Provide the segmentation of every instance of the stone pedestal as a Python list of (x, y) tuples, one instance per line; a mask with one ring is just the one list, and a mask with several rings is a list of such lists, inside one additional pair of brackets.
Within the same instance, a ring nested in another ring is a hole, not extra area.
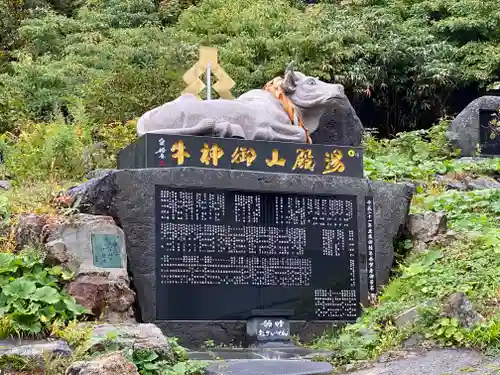
[[(368, 304), (368, 256), (366, 208), (366, 197), (373, 197), (375, 245), (375, 262), (377, 286), (383, 285), (388, 281), (394, 258), (393, 241), (403, 228), (414, 188), (410, 185), (373, 182), (365, 179), (344, 177), (284, 174), (229, 170), (186, 168), (158, 169), (143, 169), (112, 171), (69, 191), (70, 195), (82, 197), (80, 208), (90, 213), (113, 216), (123, 229), (126, 237), (128, 259), (138, 300), (139, 312), (135, 315), (144, 322), (154, 322), (169, 336), (179, 337), (181, 344), (191, 347), (201, 346), (207, 338), (219, 343), (242, 344), (245, 340), (245, 319), (177, 320), (158, 320), (157, 308), (162, 300), (172, 296), (158, 295), (158, 262), (156, 257), (158, 228), (156, 204), (158, 186), (185, 189), (196, 188), (259, 192), (274, 194), (307, 194), (313, 196), (351, 196), (356, 203), (358, 256), (356, 260), (359, 270), (358, 288), (361, 301)], [(319, 334), (334, 323), (343, 323), (324, 320), (299, 320), (293, 318), (290, 322), (292, 334), (300, 334), (305, 341), (313, 339), (312, 334)], [(195, 301), (200, 311), (223, 301), (212, 300)]]

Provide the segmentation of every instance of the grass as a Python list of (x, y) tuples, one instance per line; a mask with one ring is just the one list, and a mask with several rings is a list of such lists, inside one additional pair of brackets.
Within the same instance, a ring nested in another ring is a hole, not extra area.
[[(411, 209), (413, 213), (430, 211), (443, 212), (447, 215), (450, 234), (446, 238), (433, 244), (424, 253), (416, 254), (411, 253), (411, 240), (404, 240), (398, 244), (396, 258), (398, 262), (391, 280), (382, 290), (376, 305), (364, 309), (364, 313), (357, 323), (344, 327), (340, 332), (328, 333), (317, 339), (313, 347), (335, 349), (338, 353), (330, 360), (338, 364), (374, 359), (387, 350), (401, 348), (405, 340), (416, 333), (425, 339), (421, 345), (465, 347), (477, 348), (490, 355), (500, 355), (500, 190), (445, 191), (441, 184), (435, 182), (435, 174), (447, 174), (455, 178), (500, 175), (500, 157), (478, 161), (454, 159), (452, 154), (446, 154), (442, 134), (446, 127), (441, 124), (427, 132), (423, 131), (406, 133), (391, 141), (377, 141), (369, 137), (365, 140), (368, 163), (364, 165), (370, 178), (396, 182), (409, 179), (424, 182), (413, 199)], [(475, 308), (486, 320), (471, 329), (462, 328), (455, 319), (447, 319), (442, 314), (443, 303), (450, 294), (460, 291), (464, 292)], [(395, 326), (395, 316), (418, 305), (422, 306), (419, 310), (418, 319), (408, 326), (400, 327)]]

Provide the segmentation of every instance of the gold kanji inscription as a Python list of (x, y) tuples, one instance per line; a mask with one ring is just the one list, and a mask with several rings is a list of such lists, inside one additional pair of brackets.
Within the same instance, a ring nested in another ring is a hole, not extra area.
[(296, 150), (297, 154), (296, 160), (292, 168), (292, 170), (299, 169), (304, 169), (312, 171), (314, 171), (315, 163), (314, 158), (312, 154), (312, 150), (310, 149), (298, 149)]
[(247, 166), (251, 166), (251, 165), (255, 160), (257, 156), (256, 152), (253, 148), (241, 147), (236, 147), (232, 155), (232, 158), (231, 163), (242, 163), (246, 162)]
[(200, 161), (206, 165), (210, 165), (211, 163), (215, 166), (218, 166), (218, 162), (220, 158), (224, 155), (224, 152), (222, 148), (216, 144), (210, 147), (207, 143), (205, 143), (203, 148), (200, 150), (202, 154), (200, 158)]
[(172, 156), (172, 158), (176, 159), (178, 165), (183, 165), (185, 161), (185, 158), (190, 158), (191, 155), (186, 151), (186, 148), (184, 143), (182, 140), (178, 140), (180, 141), (175, 142), (171, 148)]
[(265, 159), (266, 163), (269, 167), (272, 167), (276, 165), (283, 167), (285, 165), (286, 161), (284, 158), (280, 158), (278, 149), (273, 149), (272, 152), (272, 159), (267, 158)]
[(342, 172), (345, 170), (345, 166), (343, 162), (341, 160), (343, 156), (342, 152), (338, 150), (335, 150), (330, 153), (326, 152), (324, 162), (325, 160), (325, 168), (323, 172), (321, 173), (326, 174), (337, 172)]
[(199, 99), (199, 94), (206, 86), (204, 82), (199, 77), (206, 72), (207, 63), (210, 63), (210, 70), (217, 79), (217, 82), (211, 87), (218, 93), (221, 98), (228, 99), (234, 99), (234, 98), (230, 90), (234, 87), (235, 83), (231, 77), (222, 69), (218, 62), (218, 52), (216, 48), (204, 47), (200, 47), (200, 56), (198, 61), (184, 74), (183, 79), (188, 85), (182, 93), (190, 93), (197, 96)]

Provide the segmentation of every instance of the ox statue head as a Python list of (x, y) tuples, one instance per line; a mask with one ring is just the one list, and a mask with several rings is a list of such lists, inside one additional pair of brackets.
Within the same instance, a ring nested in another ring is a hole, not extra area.
[(311, 133), (317, 130), (319, 125), (320, 117), (326, 112), (329, 107), (334, 106), (336, 101), (347, 99), (344, 93), (344, 87), (340, 84), (333, 84), (324, 82), (315, 77), (307, 76), (299, 72), (294, 71), (292, 66), (293, 62), (286, 68), (284, 79), (282, 83), (282, 88), (284, 92), (299, 110), (304, 120), (304, 125), (308, 130)]
[(293, 63), (290, 63), (286, 69), (285, 76), (282, 86), (285, 93), (293, 102), (298, 108), (305, 110), (309, 108), (325, 107), (331, 105), (335, 100), (344, 99), (346, 98), (343, 85), (339, 84), (333, 84), (324, 82), (314, 77), (307, 76), (299, 72), (294, 71), (292, 67)]

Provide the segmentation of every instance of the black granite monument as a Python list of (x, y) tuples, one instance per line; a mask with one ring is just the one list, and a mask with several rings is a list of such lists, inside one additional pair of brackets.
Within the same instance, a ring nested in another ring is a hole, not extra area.
[[(311, 145), (200, 137), (169, 137), (148, 134), (119, 154), (120, 170), (108, 172), (68, 192), (79, 197), (89, 213), (112, 215), (123, 229), (126, 236), (128, 262), (138, 301), (137, 317), (144, 322), (154, 322), (169, 336), (179, 337), (181, 345), (199, 348), (208, 338), (217, 343), (245, 344), (248, 331), (255, 342), (266, 341), (266, 335), (285, 342), (293, 334), (307, 342), (335, 322), (354, 321), (360, 314), (360, 304), (368, 304), (369, 296), (388, 280), (393, 261), (393, 241), (404, 225), (413, 192), (412, 185), (375, 182), (362, 178), (362, 149), (345, 146)], [(285, 315), (272, 315), (273, 311), (286, 311)]]
[(120, 152), (118, 159), (118, 169), (159, 168), (187, 167), (249, 171), (257, 171), (269, 173), (289, 173), (311, 175), (333, 175), (363, 178), (363, 149), (358, 147), (315, 144), (303, 144), (279, 142), (253, 141), (238, 139), (216, 138), (196, 136), (177, 136), (153, 134), (146, 134)]

